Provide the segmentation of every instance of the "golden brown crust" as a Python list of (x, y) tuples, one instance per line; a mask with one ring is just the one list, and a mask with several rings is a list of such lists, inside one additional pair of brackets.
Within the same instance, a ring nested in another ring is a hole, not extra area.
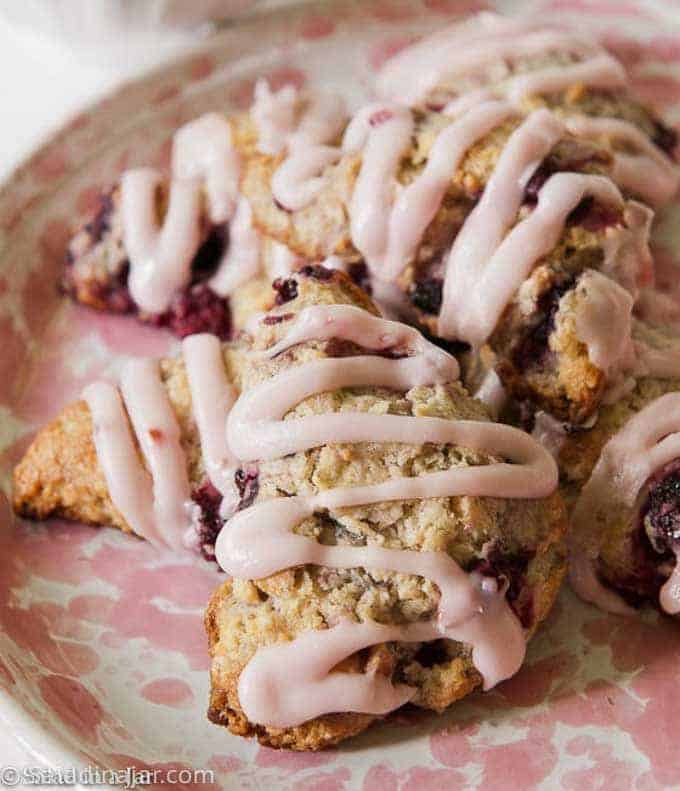
[[(222, 608), (230, 604), (233, 584), (230, 580), (223, 583), (214, 593), (206, 611), (205, 622), (212, 657), (210, 702), (207, 717), (216, 724), (228, 727), (232, 733), (246, 737), (257, 737), (260, 742), (271, 747), (300, 750), (316, 750), (331, 746), (366, 729), (376, 718), (370, 715), (347, 713), (332, 714), (317, 718), (294, 728), (281, 729), (264, 727), (250, 722), (237, 705), (231, 703), (238, 700), (238, 683), (241, 672), (247, 661), (235, 662), (223, 642)], [(270, 627), (268, 633), (260, 636), (270, 642), (276, 642), (281, 639), (292, 639), (284, 621), (277, 621), (275, 627)]]
[[(13, 473), (13, 507), (18, 514), (35, 519), (61, 517), (94, 525), (114, 526), (127, 532), (133, 532), (112, 502), (94, 445), (92, 420), (86, 403), (81, 400), (69, 405), (51, 422), (38, 433)], [(192, 485), (198, 485), (205, 478), (197, 430), (193, 418), (190, 395), (183, 360), (179, 358), (170, 358), (160, 362), (161, 377), (180, 428), (181, 442), (187, 456), (189, 478)], [(230, 380), (238, 388), (241, 347), (237, 344), (224, 345), (225, 369)]]
[(13, 486), (13, 503), (15, 511), (23, 516), (38, 519), (45, 519), (55, 515), (89, 524), (108, 524), (127, 531), (131, 530), (111, 501), (103, 473), (98, 463), (92, 435), (92, 423), (88, 407), (83, 400), (70, 405), (54, 420), (41, 430), (14, 471)]

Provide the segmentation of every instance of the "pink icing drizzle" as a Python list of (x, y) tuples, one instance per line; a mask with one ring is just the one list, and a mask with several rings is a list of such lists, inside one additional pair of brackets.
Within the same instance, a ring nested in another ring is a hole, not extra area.
[[(116, 388), (109, 383), (97, 382), (87, 387), (83, 394), (92, 415), (95, 446), (113, 503), (135, 533), (155, 543), (164, 543), (175, 549), (182, 549), (191, 521), (191, 494), (185, 454), (180, 442), (179, 427), (160, 377), (157, 363), (150, 360), (135, 360), (126, 364), (121, 375), (122, 400)], [(187, 337), (183, 344), (192, 401), (208, 477), (229, 502), (235, 498), (229, 478), (229, 468), (235, 463), (225, 439), (226, 416), (234, 397), (234, 391), (226, 379), (219, 340), (210, 334)], [(148, 470), (141, 464), (130, 430), (130, 423), (136, 436)]]
[(558, 460), (561, 449), (566, 439), (567, 433), (564, 424), (560, 422), (544, 411), (538, 410), (534, 417), (534, 426), (532, 431), (532, 435), (541, 445), (547, 449), (556, 460)]
[[(224, 118), (212, 113), (190, 122), (176, 133), (173, 143), (172, 171), (168, 210), (162, 226), (158, 227), (156, 200), (157, 191), (162, 182), (162, 174), (152, 169), (139, 169), (126, 172), (121, 181), (121, 197), (123, 232), (131, 267), (129, 281), (130, 291), (136, 303), (144, 310), (159, 314), (167, 308), (174, 294), (191, 281), (190, 267), (202, 240), (202, 199), (205, 191), (209, 220), (215, 224), (229, 223), (229, 245), (209, 283), (210, 288), (221, 297), (228, 297), (241, 285), (260, 274), (263, 264), (262, 241), (252, 222), (252, 211), (247, 199), (239, 193), (240, 157), (232, 142), (230, 126)], [(320, 118), (314, 117), (296, 133), (301, 141), (324, 130)], [(303, 189), (296, 183), (290, 189)]]
[(218, 114), (208, 113), (186, 124), (176, 133), (173, 141), (172, 162), (172, 171), (175, 178), (188, 179), (198, 178), (204, 180), (211, 222), (215, 224), (224, 223), (233, 215), (238, 197), (238, 184), (240, 173), (240, 157), (232, 143), (231, 131), (228, 122)]
[[(318, 715), (340, 709), (380, 714), (398, 707), (412, 696), (413, 690), (393, 686), (382, 677), (328, 673), (334, 665), (357, 649), (387, 640), (419, 641), (445, 637), (471, 643), (475, 662), (488, 688), (517, 671), (524, 654), (524, 635), (495, 581), (465, 574), (446, 553), (386, 549), (379, 547), (328, 547), (293, 532), (295, 525), (316, 511), (395, 500), (464, 495), (523, 497), (546, 497), (556, 486), (556, 467), (551, 457), (525, 433), (503, 425), (472, 421), (359, 413), (328, 414), (282, 421), (285, 414), (307, 396), (344, 387), (375, 385), (404, 391), (418, 385), (442, 384), (458, 377), (457, 362), (411, 328), (373, 316), (352, 306), (313, 306), (303, 310), (284, 339), (261, 354), (270, 358), (305, 340), (339, 337), (374, 349), (409, 352), (411, 356), (393, 359), (370, 356), (319, 359), (280, 373), (240, 396), (228, 417), (229, 446), (245, 461), (272, 459), (332, 442), (382, 441), (452, 443), (511, 458), (514, 462), (453, 469), (412, 478), (388, 480), (377, 485), (332, 489), (314, 495), (269, 499), (236, 514), (219, 535), (215, 553), (224, 569), (239, 577), (261, 578), (289, 567), (309, 563), (334, 567), (368, 566), (422, 575), (437, 582), (442, 596), (437, 617), (430, 622), (403, 626), (344, 623), (322, 632), (305, 635), (289, 643), (262, 648), (242, 673), (238, 696), (246, 714), (252, 720), (284, 728)], [(291, 666), (290, 656), (306, 657)]]
[[(620, 502), (629, 508), (634, 509), (639, 492), (655, 472), (680, 456), (680, 393), (669, 393), (658, 398), (632, 417), (621, 430), (606, 443), (590, 478), (584, 487), (574, 509), (573, 520), (576, 536), (597, 535), (596, 517), (610, 508), (612, 502)], [(575, 546), (575, 558), (570, 577), (572, 587), (583, 598), (611, 611), (629, 610), (614, 593), (603, 588), (596, 577), (592, 564), (597, 557), (597, 547)], [(660, 604), (665, 611), (671, 614), (680, 613), (680, 574), (677, 564), (670, 578), (664, 585), (660, 594)]]
[[(469, 246), (465, 246), (465, 238), (459, 245), (456, 239), (448, 262), (443, 304), (439, 320), (439, 332), (443, 337), (463, 339), (477, 348), (486, 341), (496, 325), (505, 307), (538, 260), (552, 250), (557, 242), (570, 212), (588, 195), (594, 196), (598, 202), (621, 208), (624, 201), (614, 184), (605, 177), (566, 173), (558, 173), (551, 177), (540, 192), (538, 204), (532, 213), (517, 225), (488, 257), (472, 256), (471, 251), (486, 245), (486, 240), (477, 244), (471, 239)], [(493, 207), (488, 204), (481, 209), (491, 211)]]
[[(562, 213), (574, 198), (583, 177), (573, 174), (558, 174), (550, 179), (541, 191), (537, 208), (528, 219), (522, 222), (503, 240), (515, 220), (523, 199), (526, 184), (535, 170), (563, 134), (563, 125), (546, 110), (538, 110), (530, 115), (512, 134), (479, 201), (456, 238), (447, 262), (442, 306), (439, 319), (439, 334), (446, 338), (458, 338), (478, 347), (486, 340), (516, 288), (528, 274), (533, 263), (556, 244), (568, 212)], [(605, 178), (599, 192), (617, 191)], [(566, 201), (562, 190), (570, 188)]]
[(377, 272), (381, 278), (391, 280), (398, 277), (406, 263), (413, 257), (425, 231), (437, 212), (454, 173), (470, 147), (513, 112), (505, 102), (487, 102), (471, 109), (439, 134), (429, 154), (427, 163), (422, 173), (409, 185), (402, 190), (389, 213), (386, 248)]
[(621, 64), (614, 58), (606, 53), (578, 63), (556, 66), (512, 77), (505, 83), (503, 92), (512, 103), (519, 104), (526, 96), (554, 93), (565, 89), (575, 84), (580, 84), (602, 88), (613, 88), (623, 86), (626, 81), (626, 74)]
[(653, 205), (661, 205), (671, 200), (677, 192), (680, 181), (680, 169), (663, 151), (653, 144), (643, 132), (630, 122), (612, 118), (596, 118), (585, 116), (571, 116), (565, 120), (566, 127), (573, 134), (591, 139), (602, 136), (627, 144), (637, 153), (615, 152), (612, 178), (616, 183), (640, 196)]
[(351, 236), (355, 246), (362, 253), (369, 268), (379, 275), (379, 267), (387, 242), (387, 216), (394, 199), (396, 188), (396, 175), (400, 159), (409, 146), (413, 129), (413, 119), (409, 110), (398, 105), (375, 103), (362, 108), (349, 123), (343, 138), (343, 151), (351, 153), (363, 152), (361, 169), (355, 185), (350, 204)]
[(213, 485), (225, 496), (234, 493), (234, 474), (237, 461), (228, 448), (226, 437), (226, 423), (229, 412), (236, 399), (236, 392), (226, 376), (220, 340), (215, 336), (208, 334), (197, 334), (185, 338), (182, 343), (183, 354), (190, 391), (194, 416), (198, 429), (206, 472)]
[(134, 360), (127, 364), (121, 375), (121, 391), (129, 417), (149, 472), (140, 463), (120, 396), (113, 385), (102, 382), (94, 383), (85, 389), (83, 396), (89, 407), (93, 421), (95, 446), (114, 505), (137, 534), (155, 543), (166, 543), (174, 548), (181, 548), (181, 529), (188, 530), (190, 492), (183, 451), (179, 439), (179, 428), (159, 376), (157, 364), (149, 360)]
[(236, 211), (229, 225), (229, 245), (217, 270), (209, 282), (211, 289), (216, 293), (224, 297), (231, 295), (239, 286), (256, 276), (261, 270), (261, 237), (252, 225), (252, 212), (249, 202), (245, 197), (241, 196), (238, 200)]
[(340, 149), (324, 145), (316, 145), (311, 147), (299, 146), (293, 150), (290, 154), (274, 173), (271, 184), (273, 194), (276, 200), (289, 211), (299, 210), (310, 204), (325, 184), (321, 174), (327, 166), (336, 162), (340, 157), (342, 153)]
[(163, 312), (168, 306), (173, 294), (189, 280), (189, 269), (200, 243), (201, 184), (199, 179), (177, 179), (173, 181), (170, 193), (168, 209), (162, 228), (158, 228), (156, 196), (162, 181), (161, 175), (153, 169), (142, 168), (124, 172), (121, 183), (121, 207), (124, 241), (130, 263), (129, 290), (136, 303), (144, 310), (154, 313)]
[(493, 418), (497, 419), (499, 415), (508, 401), (508, 397), (504, 387), (498, 375), (495, 370), (490, 369), (485, 375), (483, 380), (474, 394), (474, 397), (486, 405)]
[(412, 105), (423, 103), (440, 82), (455, 84), (469, 78), (482, 82), (487, 79), (485, 69), (494, 64), (513, 62), (523, 57), (559, 52), (578, 58), (576, 62), (553, 67), (549, 66), (524, 74), (514, 75), (498, 86), (498, 91), (516, 103), (531, 94), (554, 92), (579, 82), (596, 87), (615, 87), (625, 82), (625, 73), (621, 65), (593, 41), (558, 29), (551, 29), (523, 20), (513, 20), (490, 14), (480, 14), (465, 25), (453, 25), (408, 48), (387, 62), (378, 75), (377, 88), (380, 96)]
[(575, 292), (580, 298), (576, 304), (575, 318), (576, 332), (579, 340), (586, 344), (590, 361), (608, 376), (608, 388), (603, 399), (605, 403), (612, 403), (635, 386), (635, 379), (640, 377), (673, 378), (680, 375), (680, 346), (675, 342), (659, 349), (651, 346), (643, 340), (633, 338), (632, 327), (633, 296), (615, 281), (595, 270), (587, 270), (579, 279)]
[(635, 615), (635, 610), (626, 604), (620, 596), (612, 590), (604, 586), (597, 577), (592, 560), (585, 552), (572, 548), (570, 559), (569, 578), (572, 589), (577, 593), (580, 598), (594, 605), (603, 611), (619, 615)]
[(254, 100), (251, 113), (257, 127), (258, 135), (258, 149), (266, 154), (276, 155), (285, 147), (288, 135), (291, 134), (295, 125), (296, 109), (299, 99), (298, 89), (291, 85), (286, 85), (277, 91), (272, 91), (267, 80), (261, 79), (255, 84)]
[(285, 86), (277, 92), (272, 92), (266, 81), (262, 80), (256, 85), (255, 102), (251, 112), (258, 128), (258, 148), (265, 153), (273, 155), (288, 151), (288, 156), (274, 173), (271, 186), (274, 198), (289, 211), (296, 211), (308, 205), (323, 187), (324, 181), (321, 174), (326, 167), (339, 159), (342, 153), (340, 149), (326, 145), (339, 136), (347, 117), (344, 99), (338, 95), (327, 93), (315, 93), (309, 99), (308, 106), (298, 121), (299, 92), (291, 86)]
[[(223, 223), (230, 219), (236, 207), (240, 162), (238, 154), (232, 145), (230, 127), (226, 120), (215, 114), (208, 114), (184, 126), (176, 133), (173, 144), (173, 178), (171, 182), (168, 209), (162, 227), (158, 227), (156, 197), (162, 178), (159, 172), (148, 168), (126, 171), (121, 180), (121, 206), (124, 241), (130, 262), (129, 288), (132, 296), (141, 309), (154, 313), (160, 313), (166, 310), (174, 294), (189, 282), (191, 263), (201, 244), (201, 223), (202, 195), (205, 188), (210, 219), (215, 223)], [(218, 287), (226, 276), (219, 271), (213, 278)], [(242, 212), (235, 232), (242, 231), (243, 217)]]
[(610, 278), (594, 270), (587, 270), (580, 276), (576, 291), (577, 298), (575, 318), (577, 337), (587, 345), (589, 358), (594, 365), (611, 376), (616, 367), (627, 362), (631, 355), (631, 328), (633, 299), (629, 292)]
[(150, 477), (139, 460), (117, 387), (105, 382), (97, 382), (88, 386), (83, 393), (83, 398), (87, 402), (94, 426), (93, 435), (99, 461), (104, 473), (113, 503), (137, 534), (153, 543), (162, 543), (155, 521)]

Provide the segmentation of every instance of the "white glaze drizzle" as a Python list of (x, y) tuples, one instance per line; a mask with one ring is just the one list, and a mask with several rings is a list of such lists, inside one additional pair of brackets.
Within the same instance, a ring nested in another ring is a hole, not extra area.
[[(441, 590), (438, 617), (431, 622), (391, 628), (374, 623), (344, 624), (259, 650), (242, 674), (239, 684), (239, 701), (250, 720), (288, 728), (320, 714), (340, 710), (381, 714), (398, 707), (411, 697), (414, 690), (392, 685), (379, 676), (328, 673), (341, 659), (362, 648), (386, 640), (422, 641), (444, 636), (473, 644), (473, 659), (489, 687), (515, 672), (524, 657), (524, 640), (521, 629), (494, 581), (466, 574), (446, 554), (367, 547), (324, 546), (293, 532), (295, 525), (316, 511), (395, 500), (464, 495), (522, 497), (545, 497), (556, 487), (556, 468), (550, 456), (523, 432), (493, 423), (362, 413), (327, 414), (282, 421), (283, 416), (300, 401), (316, 393), (352, 386), (378, 386), (401, 390), (453, 381), (459, 372), (455, 360), (411, 328), (376, 317), (349, 305), (313, 306), (302, 311), (284, 339), (259, 355), (272, 358), (294, 345), (311, 339), (342, 338), (372, 349), (409, 352), (411, 356), (394, 360), (373, 356), (319, 359), (280, 373), (240, 396), (227, 419), (229, 446), (245, 461), (271, 459), (333, 442), (427, 442), (459, 444), (514, 461), (469, 468), (456, 468), (415, 478), (389, 480), (376, 485), (326, 490), (315, 495), (268, 499), (236, 514), (219, 535), (215, 553), (224, 569), (238, 577), (262, 578), (288, 567), (309, 563), (334, 567), (375, 567), (416, 574), (435, 580)], [(290, 656), (305, 657), (290, 666)]]
[(608, 138), (614, 142), (620, 142), (633, 149), (634, 153), (614, 151), (614, 166), (611, 174), (614, 181), (622, 187), (633, 192), (656, 207), (670, 201), (677, 192), (680, 181), (680, 168), (637, 127), (631, 123), (620, 119), (591, 117), (583, 115), (576, 115), (565, 118), (565, 125), (572, 134), (591, 139)]
[[(226, 298), (237, 288), (262, 272), (264, 260), (262, 240), (253, 224), (251, 208), (246, 198), (239, 193), (240, 155), (233, 145), (229, 123), (219, 115), (211, 113), (194, 120), (178, 130), (173, 140), (172, 173), (167, 214), (159, 228), (157, 198), (163, 178), (158, 171), (146, 168), (127, 171), (121, 179), (121, 206), (124, 241), (130, 262), (129, 286), (132, 297), (140, 308), (150, 313), (161, 313), (168, 308), (174, 294), (191, 281), (190, 267), (203, 239), (204, 194), (209, 222), (217, 225), (228, 222), (229, 245), (208, 284), (217, 295)], [(318, 100), (311, 118), (306, 115), (298, 131), (292, 124), (290, 134), (303, 145), (303, 141), (324, 132), (324, 124), (337, 124), (337, 110), (332, 117), (321, 118), (320, 114), (326, 106)], [(295, 182), (290, 189), (310, 189)]]
[(287, 152), (287, 156), (274, 173), (271, 184), (272, 193), (276, 201), (287, 210), (294, 211), (302, 209), (314, 199), (324, 185), (323, 171), (329, 165), (337, 161), (343, 153), (340, 149), (329, 145), (341, 132), (347, 117), (344, 99), (339, 95), (318, 92), (310, 96), (305, 109), (300, 116), (301, 97), (299, 91), (291, 86), (285, 86), (277, 92), (272, 92), (265, 80), (257, 82), (252, 113), (258, 129), (258, 147), (264, 154), (277, 155)]
[(161, 313), (166, 310), (172, 297), (189, 279), (190, 266), (200, 244), (201, 184), (199, 179), (179, 179), (172, 181), (168, 209), (161, 228), (158, 225), (157, 195), (162, 182), (160, 173), (147, 167), (124, 172), (121, 182), (121, 211), (124, 243), (130, 263), (128, 284), (131, 295), (140, 308), (151, 313)]
[[(125, 365), (121, 374), (120, 393), (111, 383), (97, 382), (87, 387), (83, 393), (93, 421), (93, 433), (98, 460), (104, 474), (112, 501), (134, 533), (157, 544), (165, 544), (175, 549), (185, 549), (186, 536), (190, 533), (192, 504), (185, 453), (181, 445), (179, 427), (160, 377), (157, 363), (150, 360), (133, 360)], [(235, 496), (229, 474), (235, 462), (226, 442), (226, 416), (236, 396), (226, 377), (219, 338), (205, 334), (188, 337), (183, 343), (187, 374), (207, 475), (215, 487), (223, 494), (226, 503), (233, 503)], [(147, 467), (142, 464), (130, 430), (131, 426)]]
[[(630, 509), (634, 509), (640, 492), (655, 472), (680, 456), (680, 393), (669, 393), (656, 399), (635, 415), (605, 445), (590, 478), (582, 490), (573, 513), (574, 536), (583, 543), (586, 536), (598, 537), (598, 515), (605, 515), (613, 503), (618, 502)], [(597, 546), (579, 543), (574, 546), (574, 559), (570, 578), (573, 589), (584, 599), (612, 612), (629, 612), (630, 610), (615, 593), (604, 588), (597, 579), (593, 566), (599, 551)], [(676, 564), (673, 573), (660, 592), (660, 604), (665, 611), (671, 614), (680, 613), (680, 564)]]
[(261, 270), (261, 255), (262, 241), (260, 236), (253, 226), (252, 219), (252, 212), (249, 201), (242, 195), (238, 200), (236, 211), (229, 225), (229, 244), (215, 273), (211, 278), (209, 282), (211, 288), (214, 292), (223, 297), (229, 296), (241, 285), (259, 274)]
[(535, 262), (556, 244), (568, 212), (562, 213), (586, 184), (600, 185), (599, 192), (606, 194), (617, 189), (604, 178), (599, 182), (584, 182), (578, 174), (556, 174), (546, 183), (540, 193), (538, 205), (532, 214), (508, 233), (517, 216), (529, 178), (563, 134), (563, 125), (547, 110), (538, 110), (530, 115), (511, 135), (485, 188), (484, 193), (456, 237), (447, 262), (438, 330), (442, 337), (464, 340), (477, 348), (488, 338), (505, 306), (520, 283), (526, 278)]
[(493, 418), (497, 419), (506, 404), (508, 400), (508, 396), (498, 375), (494, 369), (490, 369), (486, 373), (478, 388), (474, 393), (474, 397), (486, 405)]
[(530, 22), (480, 15), (467, 26), (454, 25), (406, 49), (388, 61), (377, 76), (377, 90), (381, 97), (414, 105), (423, 103), (438, 84), (446, 81), (453, 85), (474, 77), (483, 83), (486, 78), (485, 69), (494, 64), (511, 62), (518, 59), (553, 52), (565, 53), (579, 59), (572, 63), (544, 67), (524, 74), (513, 75), (497, 86), (496, 91), (516, 104), (528, 95), (558, 91), (577, 83), (598, 87), (617, 87), (625, 82), (625, 73), (620, 63), (590, 39), (557, 29), (551, 29)]
[(362, 108), (350, 122), (343, 137), (343, 150), (348, 153), (362, 152), (361, 168), (353, 192), (350, 205), (350, 230), (353, 243), (362, 254), (371, 272), (380, 277), (380, 263), (387, 245), (387, 217), (397, 191), (396, 176), (400, 160), (410, 143), (413, 129), (413, 120), (410, 110), (393, 104), (375, 103)]

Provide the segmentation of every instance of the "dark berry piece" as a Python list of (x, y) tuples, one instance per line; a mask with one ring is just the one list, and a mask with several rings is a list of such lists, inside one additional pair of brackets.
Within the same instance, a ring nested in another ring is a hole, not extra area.
[(221, 297), (211, 290), (207, 284), (200, 284), (176, 295), (167, 311), (162, 314), (152, 315), (148, 320), (152, 325), (166, 327), (180, 338), (200, 332), (206, 332), (214, 334), (223, 340), (227, 340), (231, 333), (231, 321), (228, 300)]
[(297, 281), (293, 278), (284, 279), (278, 278), (273, 282), (272, 286), (276, 292), (275, 304), (280, 305), (293, 300), (298, 296), (298, 286)]
[(372, 291), (369, 271), (367, 265), (363, 262), (356, 262), (348, 265), (347, 269), (347, 273), (351, 280), (370, 295)]
[(658, 553), (673, 549), (680, 541), (680, 461), (676, 461), (666, 467), (650, 486), (646, 502), (643, 508), (643, 517), (646, 530), (653, 547)]
[(610, 226), (618, 224), (622, 220), (621, 212), (615, 208), (606, 206), (595, 202), (591, 195), (581, 201), (569, 215), (566, 222), (571, 225), (578, 225), (592, 232), (599, 232)]
[(291, 320), (295, 314), (291, 313), (284, 313), (286, 314), (270, 315), (265, 316), (262, 320), (262, 325), (269, 326), (276, 325), (283, 322)]
[(443, 281), (438, 278), (426, 278), (416, 283), (412, 288), (410, 296), (411, 302), (423, 312), (437, 316), (441, 308), (442, 298)]
[(672, 157), (678, 144), (678, 134), (676, 130), (657, 120), (654, 123), (654, 132), (652, 137), (652, 141), (667, 154)]
[(518, 344), (513, 353), (513, 362), (518, 370), (525, 371), (541, 365), (550, 353), (549, 344), (549, 338), (555, 327), (555, 318), (558, 311), (561, 297), (574, 286), (574, 278), (567, 277), (560, 283), (545, 291), (537, 300), (536, 315), (536, 321)]
[(227, 223), (213, 227), (193, 259), (191, 268), (192, 272), (192, 279), (196, 282), (204, 280), (211, 276), (216, 270), (228, 246), (229, 238), (228, 227)]
[(234, 481), (240, 496), (240, 501), (237, 508), (238, 512), (252, 505), (259, 491), (259, 474), (256, 468), (239, 468), (234, 475)]
[(332, 280), (335, 275), (334, 270), (323, 266), (319, 264), (307, 264), (299, 270), (299, 274), (304, 277), (312, 278), (324, 282)]
[(451, 659), (448, 650), (448, 641), (441, 639), (423, 643), (416, 653), (413, 658), (418, 664), (425, 668), (432, 668), (438, 665), (446, 664)]
[(112, 191), (110, 190), (100, 195), (99, 199), (97, 209), (93, 217), (84, 227), (85, 231), (91, 239), (93, 244), (97, 244), (110, 229), (110, 222), (114, 207), (113, 202)]
[(473, 569), (484, 576), (492, 577), (500, 581), (506, 581), (508, 586), (506, 594), (507, 601), (519, 619), (524, 628), (530, 628), (533, 624), (534, 615), (533, 594), (527, 584), (527, 574), (528, 566), (535, 554), (533, 550), (526, 550), (510, 555), (498, 547), (494, 547), (487, 554), (486, 558)]
[(192, 493), (192, 499), (199, 507), (201, 512), (198, 524), (198, 541), (202, 555), (209, 561), (215, 561), (215, 544), (217, 537), (223, 526), (223, 522), (220, 516), (220, 508), (222, 500), (222, 496), (209, 480)]

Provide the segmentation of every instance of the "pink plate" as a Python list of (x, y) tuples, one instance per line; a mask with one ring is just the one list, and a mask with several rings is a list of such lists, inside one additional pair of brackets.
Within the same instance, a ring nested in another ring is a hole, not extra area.
[[(399, 715), (336, 750), (314, 755), (277, 752), (234, 736), (207, 722), (208, 658), (201, 614), (221, 575), (208, 565), (162, 554), (118, 532), (62, 523), (32, 524), (13, 521), (4, 502), (0, 583), (0, 720), (45, 761), (64, 766), (212, 769), (215, 783), (200, 788), (370, 789), (376, 791), (476, 788), (652, 789), (680, 785), (680, 760), (677, 737), (680, 706), (680, 631), (677, 623), (648, 612), (633, 620), (606, 617), (564, 591), (551, 619), (531, 645), (527, 664), (517, 677), (488, 694), (475, 694), (443, 716), (411, 712)], [(478, 0), (357, 0), (310, 4), (227, 29), (192, 56), (130, 84), (75, 119), (17, 171), (0, 192), (0, 442), (2, 485), (8, 492), (10, 472), (36, 429), (96, 376), (115, 374), (126, 355), (158, 355), (174, 348), (173, 339), (159, 331), (141, 328), (127, 319), (99, 316), (58, 297), (56, 286), (69, 228), (90, 209), (99, 190), (130, 164), (166, 164), (171, 130), (204, 110), (246, 108), (257, 76), (268, 76), (274, 85), (330, 84), (345, 89), (354, 103), (366, 95), (372, 70), (419, 31), (440, 27), (454, 15), (480, 9)], [(660, 0), (533, 0), (530, 11), (589, 25), (624, 60), (643, 98), (660, 104), (670, 119), (680, 120), (680, 30), (673, 28), (674, 5)], [(672, 268), (680, 221), (677, 205), (665, 211), (656, 228), (657, 249)]]

